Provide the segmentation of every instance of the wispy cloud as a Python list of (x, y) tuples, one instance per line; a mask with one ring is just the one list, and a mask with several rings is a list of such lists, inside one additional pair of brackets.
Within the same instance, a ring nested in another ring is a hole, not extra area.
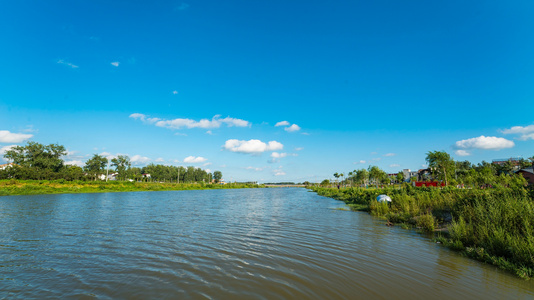
[(391, 164), (388, 166), (392, 168), (396, 167), (400, 167), (400, 165), (398, 164)]
[(0, 130), (0, 143), (20, 143), (33, 137), (33, 135), (32, 134), (12, 133), (10, 131), (4, 130)]
[(291, 126), (284, 128), (285, 131), (290, 132), (295, 132), (300, 130), (301, 128), (296, 124), (292, 124)]
[(359, 161), (352, 163), (354, 164), (364, 164), (367, 162), (365, 160), (361, 160)]
[(388, 153), (383, 155), (386, 157), (391, 157), (397, 155), (394, 153)]
[(518, 140), (526, 141), (527, 140), (534, 140), (534, 125), (524, 126), (514, 126), (508, 129), (500, 130), (504, 134), (512, 134), (519, 135)]
[(276, 127), (284, 126), (285, 127), (284, 130), (288, 132), (295, 132), (300, 130), (302, 128), (296, 124), (292, 124), (291, 126), (289, 122), (284, 120), (276, 123), (275, 126)]
[(263, 168), (252, 167), (250, 166), (245, 168), (247, 170), (251, 170), (259, 172), (259, 171), (263, 171)]
[(68, 66), (72, 68), (79, 68), (79, 66), (77, 65), (75, 65), (69, 62), (65, 61), (61, 59), (57, 61), (58, 64), (62, 64)]
[(85, 164), (86, 163), (80, 160), (69, 160), (64, 162), (65, 165), (70, 165), (74, 166), (83, 167)]
[(461, 156), (468, 156), (472, 154), (465, 150), (456, 150), (455, 153), (456, 155)]
[(249, 121), (229, 117), (223, 118), (219, 115), (215, 115), (211, 120), (207, 119), (202, 119), (198, 121), (192, 119), (180, 118), (169, 120), (162, 119), (158, 118), (150, 118), (144, 114), (138, 113), (132, 113), (129, 117), (134, 119), (138, 119), (145, 123), (152, 124), (156, 126), (171, 129), (180, 129), (185, 128), (189, 129), (196, 128), (208, 129), (219, 128), (224, 124), (228, 127), (250, 127), (251, 125)]
[(130, 160), (133, 165), (143, 165), (151, 161), (151, 159), (150, 158), (139, 155), (135, 155), (131, 157)]
[(267, 143), (262, 142), (261, 140), (253, 139), (247, 141), (243, 140), (231, 139), (227, 140), (223, 146), (223, 149), (233, 152), (251, 154), (257, 154), (262, 153), (266, 151), (275, 151), (283, 149), (283, 144), (276, 141), (270, 141)]
[(275, 176), (283, 176), (287, 174), (282, 170), (282, 166), (277, 167), (279, 168), (273, 170), (274, 177)]
[(272, 159), (267, 162), (271, 163), (275, 163), (279, 162), (281, 158), (284, 158), (290, 156), (298, 156), (298, 154), (290, 154), (286, 153), (272, 152), (270, 156), (271, 158)]
[(498, 150), (515, 147), (515, 142), (499, 137), (491, 137), (481, 136), (477, 137), (463, 140), (455, 142), (454, 148), (461, 150), (479, 149), (486, 150)]
[(155, 159), (155, 162), (162, 163), (160, 162), (165, 162), (165, 160), (164, 159), (160, 157), (160, 158)]
[(186, 3), (183, 2), (181, 3), (176, 6), (175, 6), (174, 10), (177, 11), (181, 11), (185, 10), (190, 7), (190, 5)]
[(184, 159), (184, 163), (201, 163), (207, 161), (207, 159), (203, 157), (198, 156), (198, 157), (193, 156), (189, 156)]
[(175, 90), (171, 92), (175, 95), (179, 94), (178, 93), (178, 92), (179, 91)]
[(301, 151), (305, 149), (302, 147), (297, 147), (296, 146), (295, 151)]
[(115, 61), (117, 62), (111, 62), (111, 65), (115, 67), (118, 67), (120, 63), (121, 62)]

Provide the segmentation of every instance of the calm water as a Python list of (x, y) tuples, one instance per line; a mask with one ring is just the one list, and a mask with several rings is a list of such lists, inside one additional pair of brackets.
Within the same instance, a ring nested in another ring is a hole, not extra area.
[(0, 298), (55, 298), (202, 299), (490, 299), (534, 299), (534, 283), (521, 280), (483, 264), (464, 258), (411, 231), (386, 227), (381, 221), (362, 213), (334, 210), (344, 204), (298, 188), (118, 193), (0, 197)]

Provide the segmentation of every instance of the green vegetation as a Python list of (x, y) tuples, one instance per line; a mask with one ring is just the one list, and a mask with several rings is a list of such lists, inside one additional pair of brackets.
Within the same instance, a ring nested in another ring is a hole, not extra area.
[(15, 146), (4, 153), (4, 158), (14, 164), (0, 171), (0, 179), (35, 180), (42, 180), (87, 181), (91, 180), (96, 181), (106, 180), (108, 170), (111, 175), (108, 179), (112, 180), (154, 182), (165, 183), (169, 182), (180, 183), (198, 183), (203, 182), (208, 183), (214, 180), (217, 184), (222, 178), (222, 172), (216, 171), (212, 174), (199, 168), (157, 165), (151, 164), (141, 168), (132, 166), (130, 159), (127, 155), (120, 155), (110, 160), (102, 155), (95, 154), (85, 162), (85, 167), (66, 165), (62, 158), (67, 154), (66, 147), (57, 144), (43, 145), (39, 143), (30, 141), (24, 146)]
[(190, 183), (167, 183), (145, 182), (111, 181), (107, 182), (101, 181), (66, 181), (61, 179), (52, 181), (44, 180), (20, 180), (11, 179), (7, 180), (0, 180), (0, 196), (21, 195), (50, 194), (79, 193), (125, 192), (144, 191), (161, 191), (184, 190), (218, 189), (251, 188), (262, 187), (264, 186), (249, 184), (237, 184), (231, 183), (223, 185), (218, 184)]
[[(426, 159), (430, 167), (430, 179), (445, 181), (452, 185), (443, 188), (427, 187), (416, 188), (407, 182), (395, 185), (391, 184), (383, 188), (369, 188), (364, 184), (375, 181), (381, 174), (372, 168), (354, 171), (354, 181), (362, 186), (337, 189), (317, 186), (309, 187), (320, 195), (344, 201), (352, 210), (367, 211), (372, 215), (386, 219), (388, 225), (396, 224), (406, 229), (415, 227), (422, 231), (434, 233), (438, 242), (469, 257), (495, 265), (528, 280), (534, 276), (534, 186), (527, 187), (527, 182), (522, 176), (513, 173), (514, 166), (507, 164), (500, 166), (483, 162), (475, 166), (468, 162), (456, 162), (443, 152), (429, 152)], [(393, 198), (391, 203), (377, 201), (377, 195), (385, 194)], [(360, 175), (368, 173), (367, 177)], [(372, 170), (376, 175), (371, 175)]]

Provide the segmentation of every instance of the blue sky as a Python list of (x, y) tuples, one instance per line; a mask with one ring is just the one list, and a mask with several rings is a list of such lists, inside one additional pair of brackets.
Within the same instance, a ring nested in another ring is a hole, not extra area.
[(376, 165), (389, 172), (422, 168), (427, 151), (445, 150), (458, 160), (480, 161), (521, 156), (526, 158), (534, 155), (534, 18), (534, 1), (491, 3), (487, 1), (331, 1), (156, 1), (22, 1), (0, 2), (0, 150), (32, 141), (64, 144), (70, 152), (65, 161), (80, 165), (95, 153), (109, 155), (127, 154), (137, 166), (153, 163), (192, 166), (221, 171), (226, 180), (254, 180), (265, 182), (321, 180), (333, 174)]

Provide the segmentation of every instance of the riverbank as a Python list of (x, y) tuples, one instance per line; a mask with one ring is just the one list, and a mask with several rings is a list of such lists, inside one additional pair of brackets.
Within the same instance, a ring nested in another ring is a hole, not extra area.
[[(494, 189), (418, 188), (414, 188), (408, 185), (401, 188), (368, 189), (356, 188), (339, 189), (314, 187), (309, 188), (320, 195), (343, 201), (353, 210), (366, 211), (372, 215), (384, 218), (388, 225), (396, 225), (406, 228), (416, 228), (428, 232), (433, 232), (436, 240), (446, 246), (467, 256), (499, 267), (525, 279), (531, 279), (534, 275), (534, 211), (534, 191), (521, 186)], [(388, 194), (392, 199), (391, 204), (377, 202), (376, 197), (381, 194)]]
[(193, 183), (162, 183), (148, 182), (100, 181), (69, 181), (57, 180), (53, 181), (41, 180), (17, 180), (11, 179), (9, 180), (0, 180), (0, 196), (21, 195), (54, 194), (85, 193), (125, 192), (148, 191), (194, 190), (215, 189), (252, 188), (264, 187), (260, 185), (232, 183), (223, 185), (217, 184)]

